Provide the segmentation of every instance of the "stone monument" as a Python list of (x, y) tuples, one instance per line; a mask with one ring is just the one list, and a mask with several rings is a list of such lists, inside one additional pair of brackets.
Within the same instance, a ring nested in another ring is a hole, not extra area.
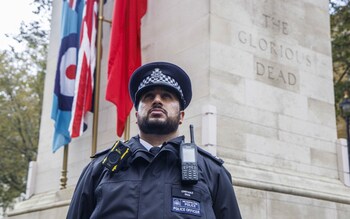
[[(232, 174), (234, 186), (243, 218), (252, 219), (310, 218), (327, 219), (343, 219), (350, 217), (350, 188), (344, 185), (340, 178), (340, 172), (337, 164), (336, 135), (329, 17), (327, 0), (213, 0), (163, 0), (159, 1), (148, 1), (148, 10), (142, 21), (142, 57), (143, 63), (159, 60), (174, 62), (183, 67), (189, 74), (193, 82), (193, 100), (187, 111), (181, 131), (189, 140), (188, 125), (194, 124), (197, 144), (225, 160), (225, 165)], [(68, 170), (68, 189), (58, 191), (62, 157), (62, 150), (52, 155), (51, 148), (53, 123), (50, 119), (54, 73), (57, 55), (60, 4), (54, 0), (54, 8), (50, 49), (38, 158), (33, 186), (33, 196), (20, 204), (9, 214), (9, 218), (35, 218), (47, 216), (51, 218), (62, 218), (66, 213), (72, 191), (82, 169), (89, 161), (91, 141), (91, 130), (70, 144)], [(108, 147), (116, 140), (115, 129), (115, 107), (104, 100), (108, 50), (104, 48), (98, 145), (98, 151)], [(107, 19), (111, 17), (113, 1), (108, 1), (104, 8)], [(108, 48), (109, 25), (105, 25), (103, 47)], [(131, 111), (131, 135), (137, 134), (135, 120)]]

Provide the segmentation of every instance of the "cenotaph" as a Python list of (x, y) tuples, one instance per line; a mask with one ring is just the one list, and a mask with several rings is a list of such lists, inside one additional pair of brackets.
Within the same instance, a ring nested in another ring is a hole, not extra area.
[[(197, 144), (223, 159), (232, 177), (243, 219), (294, 219), (298, 218), (343, 219), (350, 217), (350, 189), (341, 180), (336, 147), (337, 138), (334, 103), (329, 13), (327, 0), (212, 0), (171, 0), (153, 1), (149, 0), (147, 12), (142, 21), (142, 63), (158, 60), (173, 62), (183, 67), (189, 74), (193, 82), (193, 100), (186, 112), (185, 123), (181, 128), (181, 133), (189, 139), (188, 124), (194, 124)], [(38, 158), (36, 162), (36, 172), (33, 176), (32, 195), (29, 199), (18, 204), (9, 214), (9, 218), (64, 218), (72, 192), (82, 169), (90, 161), (91, 129), (70, 144), (68, 168), (68, 188), (63, 190), (58, 190), (62, 159), (62, 150), (52, 154), (51, 149), (53, 126), (50, 116), (54, 75), (57, 59), (60, 7), (59, 1), (54, 1), (51, 39), (47, 73)], [(115, 107), (104, 99), (109, 41), (109, 25), (104, 25), (104, 29), (100, 115), (98, 137), (98, 151), (108, 147), (117, 139), (115, 133)], [(114, 1), (108, 1), (103, 10), (106, 18), (111, 18)], [(137, 134), (133, 110), (131, 116), (131, 135)]]

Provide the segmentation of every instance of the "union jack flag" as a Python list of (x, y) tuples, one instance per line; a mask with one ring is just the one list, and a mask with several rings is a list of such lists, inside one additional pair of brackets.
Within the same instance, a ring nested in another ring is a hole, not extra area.
[(83, 13), (83, 20), (80, 33), (80, 45), (78, 57), (78, 62), (76, 78), (75, 85), (75, 90), (72, 108), (72, 118), (70, 124), (69, 131), (72, 138), (81, 136), (87, 125), (87, 118), (90, 112), (92, 112), (93, 104), (94, 75), (96, 59), (96, 40), (98, 8), (98, 0), (85, 0), (85, 5)]

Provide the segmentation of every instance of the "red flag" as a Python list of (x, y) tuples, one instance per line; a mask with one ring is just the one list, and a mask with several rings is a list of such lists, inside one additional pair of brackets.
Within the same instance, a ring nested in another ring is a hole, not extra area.
[(146, 12), (147, 8), (147, 0), (116, 0), (114, 6), (114, 10), (111, 33), (108, 69), (108, 81), (106, 93), (106, 99), (114, 103), (117, 107), (117, 135), (121, 136), (124, 130), (127, 117), (129, 114), (132, 107), (132, 103), (128, 91), (128, 87), (129, 79), (134, 70), (141, 65), (141, 46), (140, 37), (141, 19)]
[(94, 74), (96, 62), (96, 44), (97, 22), (98, 0), (85, 0), (85, 5), (83, 13), (83, 18), (80, 35), (80, 46), (78, 56), (78, 62), (76, 79), (75, 86), (75, 93), (73, 101), (72, 110), (72, 118), (70, 124), (69, 130), (72, 137), (78, 137), (83, 134), (84, 128), (84, 123), (86, 127), (87, 113), (92, 110), (94, 79)]

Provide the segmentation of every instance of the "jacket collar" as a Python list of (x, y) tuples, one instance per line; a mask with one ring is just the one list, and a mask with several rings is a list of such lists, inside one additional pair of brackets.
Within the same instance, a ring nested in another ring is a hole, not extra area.
[[(131, 162), (139, 158), (143, 158), (149, 162), (153, 159), (153, 155), (149, 152), (146, 149), (140, 142), (140, 138), (138, 134), (137, 136), (132, 137), (127, 143), (129, 146), (132, 152), (132, 158)], [(173, 154), (178, 154), (178, 150), (179, 146), (184, 140), (184, 136), (180, 136), (163, 143), (162, 146), (160, 153), (163, 151), (169, 151), (175, 153)]]
[(163, 143), (163, 145), (166, 144), (180, 145), (184, 140), (184, 136), (179, 136), (177, 137), (172, 139), (167, 142)]

